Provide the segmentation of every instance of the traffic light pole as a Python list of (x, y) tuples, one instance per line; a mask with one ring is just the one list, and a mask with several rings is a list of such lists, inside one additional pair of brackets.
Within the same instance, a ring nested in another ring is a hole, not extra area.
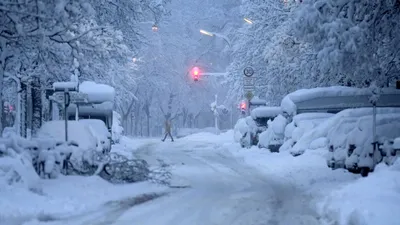
[(204, 76), (225, 76), (228, 74), (226, 73), (202, 73), (199, 75)]

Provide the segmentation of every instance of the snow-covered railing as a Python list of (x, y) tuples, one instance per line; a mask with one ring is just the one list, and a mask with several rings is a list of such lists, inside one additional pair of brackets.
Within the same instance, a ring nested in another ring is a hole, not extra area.
[[(365, 88), (357, 88), (338, 86), (334, 86), (330, 87), (326, 87), (310, 89), (302, 89), (289, 94), (290, 95), (285, 96), (281, 103), (281, 107), (283, 111), (291, 115), (307, 112), (330, 112), (335, 111), (337, 112), (345, 109), (352, 108), (373, 107), (370, 101), (371, 93), (371, 89)], [(376, 103), (376, 107), (400, 107), (400, 90), (391, 88), (381, 88), (379, 95), (379, 99)]]

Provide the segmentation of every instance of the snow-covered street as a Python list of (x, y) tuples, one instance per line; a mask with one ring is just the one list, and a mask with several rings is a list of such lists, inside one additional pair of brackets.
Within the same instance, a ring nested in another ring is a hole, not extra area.
[[(321, 198), (338, 185), (355, 180), (355, 176), (341, 171), (330, 171), (317, 153), (306, 158), (295, 158), (289, 155), (271, 153), (258, 149), (241, 149), (233, 141), (233, 136), (230, 132), (219, 135), (200, 133), (179, 139), (175, 142), (162, 142), (152, 139), (133, 140), (126, 138), (118, 151), (126, 153), (131, 152), (133, 157), (145, 159), (150, 164), (156, 164), (159, 158), (171, 166), (173, 175), (170, 188), (159, 187), (145, 183), (115, 186), (98, 181), (94, 178), (63, 178), (69, 185), (64, 187), (61, 182), (58, 190), (69, 190), (62, 199), (52, 188), (43, 188), (44, 196), (53, 194), (53, 199), (41, 199), (36, 196), (35, 203), (40, 213), (33, 219), (26, 216), (19, 220), (14, 219), (15, 224), (33, 225), (38, 224), (109, 224), (121, 225), (126, 224), (156, 225), (189, 224), (241, 224), (245, 225), (280, 224), (288, 225), (295, 224), (324, 224), (316, 207)], [(64, 208), (52, 209), (51, 204), (64, 204)], [(73, 182), (81, 182), (78, 188), (74, 187)], [(28, 209), (20, 209), (21, 214)], [(36, 214), (30, 209), (32, 215)], [(7, 224), (12, 224), (10, 219)]]

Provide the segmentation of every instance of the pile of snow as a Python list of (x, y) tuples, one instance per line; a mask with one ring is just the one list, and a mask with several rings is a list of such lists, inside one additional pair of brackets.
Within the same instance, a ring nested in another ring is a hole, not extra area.
[(95, 103), (110, 102), (114, 102), (115, 95), (115, 91), (114, 88), (108, 85), (104, 84), (98, 84), (92, 81), (83, 81), (79, 86), (79, 92), (87, 94), (89, 103)]
[(278, 115), (273, 121), (268, 121), (268, 127), (266, 131), (262, 132), (259, 136), (259, 147), (266, 148), (270, 145), (282, 145), (284, 140), (285, 128), (287, 124), (288, 120), (283, 116), (282, 115)]
[[(347, 140), (346, 133), (352, 130), (352, 125), (346, 127), (342, 125), (344, 120), (345, 122), (349, 118), (356, 118), (355, 122), (362, 116), (372, 115), (372, 108), (358, 108), (356, 109), (347, 109), (342, 111), (326, 120), (319, 125), (313, 129), (305, 133), (298, 141), (293, 147), (291, 151), (294, 154), (301, 154), (308, 149), (310, 149), (311, 143), (315, 140), (322, 138), (331, 138), (334, 143), (344, 143), (345, 140)], [(391, 114), (400, 113), (400, 108), (377, 108), (377, 114)]]
[(251, 112), (251, 116), (253, 119), (262, 118), (273, 118), (279, 115), (280, 114), (282, 114), (282, 111), (280, 107), (271, 107), (261, 106), (263, 107), (258, 107), (252, 110)]
[(36, 189), (39, 183), (39, 179), (40, 179), (33, 166), (32, 157), (31, 153), (26, 149), (36, 144), (31, 141), (26, 140), (16, 136), (11, 137), (5, 138), (0, 139), (0, 194), (3, 188), (12, 187), (18, 187), (27, 189)]
[(218, 134), (220, 132), (214, 127), (207, 127), (205, 128), (179, 128), (177, 132), (177, 138), (180, 138), (185, 137), (192, 134), (201, 133), (205, 132), (208, 133)]
[(342, 225), (351, 224), (374, 225), (378, 224), (393, 225), (399, 224), (399, 218), (398, 213), (400, 210), (400, 193), (399, 189), (400, 177), (400, 162), (398, 159), (395, 165), (388, 167), (382, 164), (376, 167), (376, 171), (365, 178), (361, 178), (356, 181), (338, 189), (329, 194), (319, 205), (319, 211), (322, 216), (329, 219), (328, 224), (335, 224)]
[[(60, 224), (95, 224), (101, 221), (105, 224), (110, 224), (110, 220), (104, 219), (115, 213), (120, 211), (122, 212), (135, 205), (135, 198), (147, 193), (149, 194), (156, 193), (160, 195), (169, 191), (166, 187), (145, 182), (141, 183), (114, 185), (104, 180), (97, 176), (86, 177), (76, 176), (65, 176), (55, 180), (42, 180), (42, 188), (41, 193), (36, 193), (20, 188), (10, 188), (0, 189), (0, 208), (2, 209), (0, 213), (0, 224), (5, 224), (9, 225), (16, 224), (39, 224), (39, 218), (42, 218), (40, 224), (45, 223), (52, 219), (57, 219)], [(95, 216), (93, 219), (93, 212), (98, 212)], [(43, 219), (49, 218), (46, 222)]]

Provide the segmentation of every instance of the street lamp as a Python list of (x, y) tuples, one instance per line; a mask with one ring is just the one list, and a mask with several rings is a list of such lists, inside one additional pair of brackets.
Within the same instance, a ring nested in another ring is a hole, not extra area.
[(215, 35), (212, 33), (201, 29), (200, 32), (201, 33), (205, 35), (211, 36), (211, 37)]
[(225, 36), (221, 34), (217, 33), (211, 32), (201, 29), (200, 32), (202, 34), (213, 37), (214, 36), (220, 37), (220, 38), (224, 39), (224, 40), (229, 46), (230, 48), (231, 46), (229, 39)]
[(244, 18), (244, 21), (249, 24), (253, 24), (253, 21), (247, 18)]
[(158, 27), (155, 23), (152, 27), (152, 31), (155, 32), (159, 31), (158, 30)]

